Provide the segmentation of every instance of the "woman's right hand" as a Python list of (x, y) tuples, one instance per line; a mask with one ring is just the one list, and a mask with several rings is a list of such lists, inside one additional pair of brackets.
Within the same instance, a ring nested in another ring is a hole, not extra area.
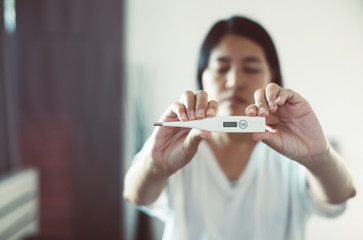
[[(161, 177), (168, 177), (189, 163), (196, 153), (196, 152), (201, 141), (205, 138), (210, 138), (211, 133), (207, 131), (195, 129), (175, 127), (157, 127), (152, 134), (150, 151), (152, 169), (154, 174)], [(187, 91), (183, 93), (179, 101), (176, 102), (169, 106), (160, 119), (161, 122), (180, 121), (189, 121), (202, 119), (208, 117), (214, 117), (217, 113), (219, 104), (216, 100), (208, 101), (208, 95), (204, 90), (200, 90), (197, 92)]]

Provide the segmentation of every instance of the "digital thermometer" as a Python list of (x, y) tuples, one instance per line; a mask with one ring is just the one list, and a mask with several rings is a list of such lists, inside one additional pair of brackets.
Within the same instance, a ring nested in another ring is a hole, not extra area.
[(189, 128), (194, 128), (214, 132), (242, 133), (257, 132), (265, 132), (265, 117), (257, 117), (235, 116), (218, 116), (216, 117), (207, 118), (200, 120), (196, 120), (181, 122), (182, 121), (174, 122), (155, 122), (154, 126), (178, 127)]

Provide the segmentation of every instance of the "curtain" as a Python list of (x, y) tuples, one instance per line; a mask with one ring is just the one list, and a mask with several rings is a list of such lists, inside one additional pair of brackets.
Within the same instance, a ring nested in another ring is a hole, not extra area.
[[(18, 165), (36, 167), (40, 173), (40, 233), (34, 239), (123, 239), (122, 200), (122, 185), (123, 119), (123, 107), (122, 103), (123, 93), (123, 20), (122, 16), (123, 2), (116, 0), (17, 0), (16, 5), (16, 73), (14, 84), (15, 107), (13, 105), (16, 127), (15, 138), (18, 148)], [(4, 128), (3, 117), (0, 127)], [(5, 110), (0, 104), (0, 112)]]

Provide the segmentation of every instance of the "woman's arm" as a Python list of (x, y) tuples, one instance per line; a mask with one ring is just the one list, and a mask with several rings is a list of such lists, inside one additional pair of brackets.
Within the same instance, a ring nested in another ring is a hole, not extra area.
[[(246, 108), (247, 115), (252, 116), (264, 116), (269, 130), (264, 133), (255, 133), (253, 136), (255, 140), (261, 140), (269, 146), (284, 155), (304, 165), (309, 171), (308, 179), (309, 189), (314, 196), (331, 203), (340, 203), (355, 195), (355, 189), (352, 182), (352, 179), (343, 161), (337, 153), (330, 147), (319, 122), (309, 103), (301, 96), (297, 93), (289, 89), (283, 89), (274, 83), (270, 83), (266, 87), (255, 92), (255, 103)], [(269, 109), (266, 111), (260, 111), (261, 108)]]
[(345, 165), (344, 161), (330, 146), (328, 150), (321, 155), (311, 161), (312, 165), (306, 166), (308, 170), (308, 178), (309, 190), (312, 196), (317, 199), (334, 204), (341, 203), (345, 201), (350, 198), (354, 197), (356, 193), (351, 176)]
[[(156, 127), (147, 144), (135, 162), (130, 168), (126, 174), (123, 194), (125, 199), (138, 205), (146, 205), (150, 204), (156, 200), (166, 185), (168, 177), (189, 163), (195, 154), (201, 141), (205, 138), (210, 137), (211, 132), (195, 129), (164, 127)], [(188, 91), (184, 92), (179, 102), (176, 102), (169, 107), (160, 119), (161, 122), (174, 121), (185, 121), (198, 119), (202, 119), (206, 117), (214, 117), (218, 110), (218, 103), (213, 100), (208, 102), (208, 96), (206, 92), (202, 90), (195, 93)]]
[(159, 196), (166, 185), (167, 177), (163, 176), (159, 176), (153, 168), (152, 160), (146, 155), (139, 157), (132, 165), (128, 171), (125, 177), (124, 186), (124, 190), (123, 195), (126, 200), (131, 202), (137, 205), (148, 205), (155, 201)]

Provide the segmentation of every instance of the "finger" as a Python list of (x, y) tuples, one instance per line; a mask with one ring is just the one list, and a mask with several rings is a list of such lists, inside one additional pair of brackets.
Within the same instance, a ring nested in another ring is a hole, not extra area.
[(193, 92), (191, 91), (185, 91), (182, 95), (180, 99), (180, 102), (185, 105), (186, 109), (186, 112), (189, 120), (195, 120), (195, 96)]
[(279, 93), (282, 88), (275, 83), (271, 83), (266, 86), (266, 99), (268, 104), (268, 108), (270, 112), (272, 112), (276, 111), (278, 106), (277, 107), (276, 103), (275, 103)]
[(206, 112), (206, 116), (208, 117), (212, 117), (216, 116), (217, 112), (218, 112), (219, 104), (217, 101), (213, 100), (211, 100), (208, 104), (208, 106)]
[(254, 133), (253, 135), (253, 139), (257, 141), (261, 141), (276, 151), (281, 153), (283, 146), (282, 140), (281, 139), (278, 135), (274, 133), (269, 131), (265, 131), (264, 133)]
[(195, 108), (196, 118), (198, 119), (202, 119), (206, 117), (206, 111), (208, 104), (208, 94), (204, 90), (200, 90), (196, 93), (195, 97), (196, 105), (195, 103)]
[[(279, 92), (278, 96), (275, 102), (277, 105), (281, 105), (285, 104), (286, 101), (288, 101), (293, 104), (298, 102), (302, 99), (301, 98), (300, 96), (290, 89), (283, 89), (283, 90)], [(300, 99), (298, 98), (300, 97)]]
[(210, 137), (211, 135), (211, 133), (207, 131), (196, 129), (192, 129), (189, 133), (187, 137), (184, 142), (184, 150), (187, 156), (189, 156), (189, 158), (193, 157), (197, 151), (198, 147), (202, 140)]
[(252, 104), (248, 106), (245, 110), (246, 115), (249, 116), (256, 116), (258, 112), (257, 106), (254, 104)]
[(258, 116), (265, 117), (268, 115), (268, 106), (267, 101), (265, 95), (265, 89), (263, 88), (256, 90), (254, 95), (255, 101), (256, 106), (258, 110)]
[(167, 121), (169, 120), (167, 119), (172, 119), (179, 118), (178, 115), (171, 109), (173, 108), (171, 104), (162, 115), (160, 119), (159, 120), (160, 122)]
[(186, 121), (188, 120), (186, 112), (186, 109), (183, 103), (182, 105), (180, 102), (177, 102), (173, 103), (170, 107), (171, 112), (175, 113), (180, 121)]

